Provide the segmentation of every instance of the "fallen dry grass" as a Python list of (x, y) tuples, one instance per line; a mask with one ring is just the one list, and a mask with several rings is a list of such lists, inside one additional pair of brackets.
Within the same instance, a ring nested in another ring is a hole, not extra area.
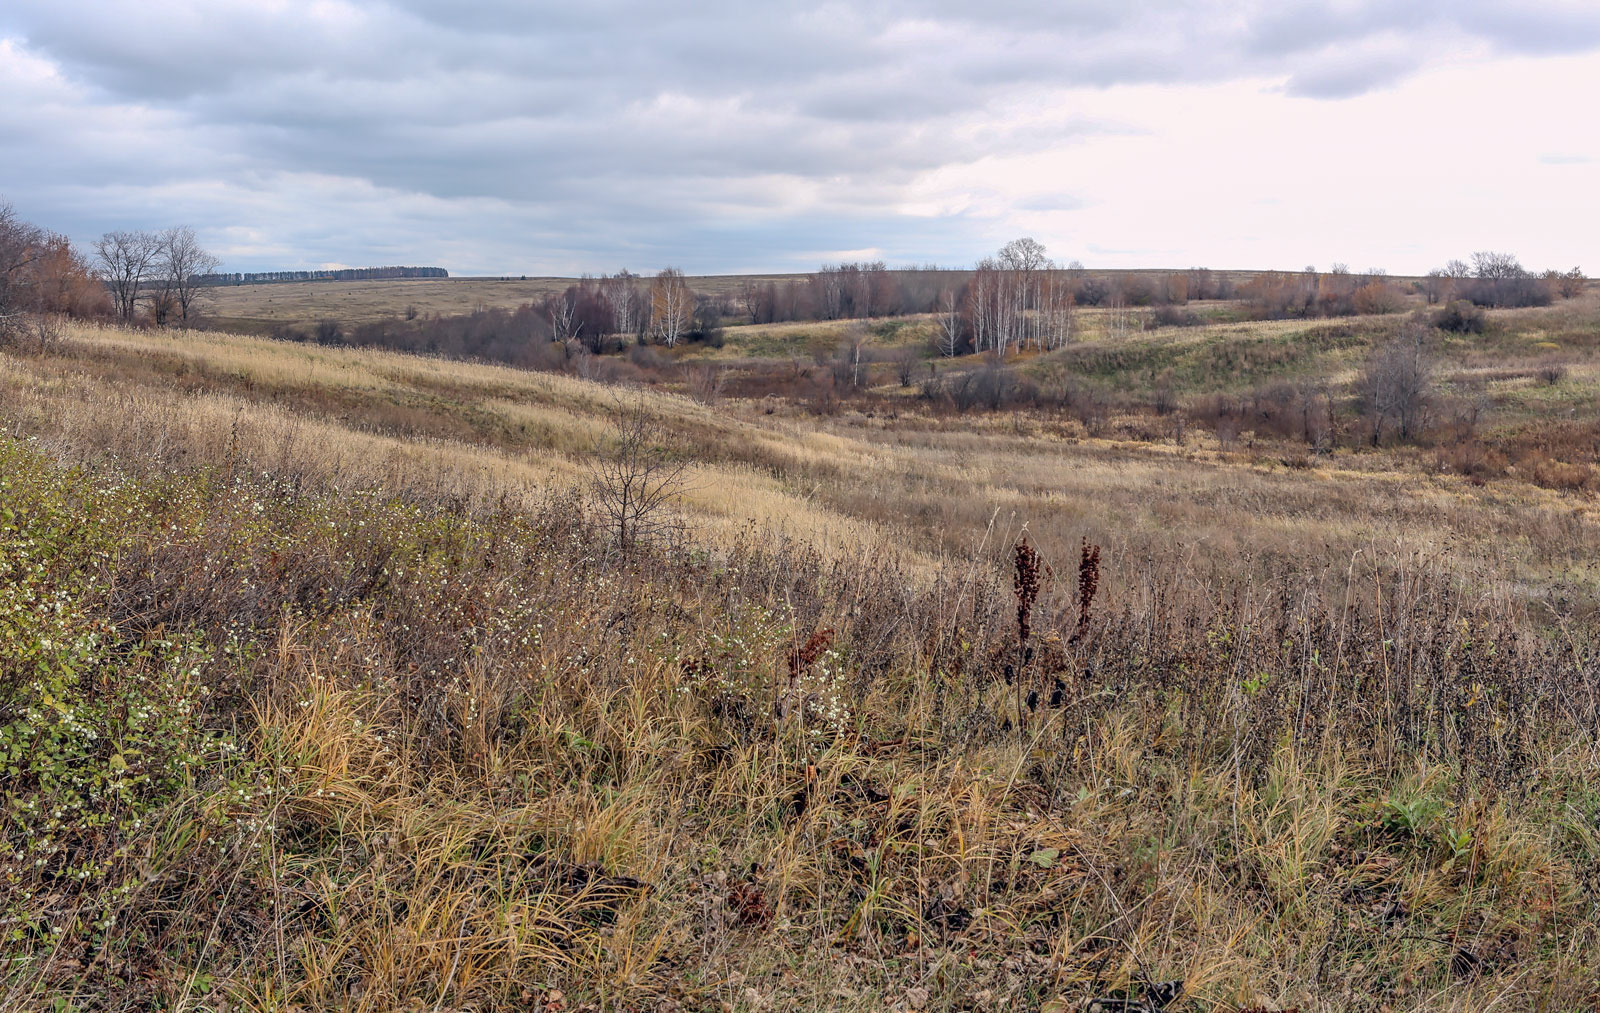
[[(691, 540), (623, 559), (602, 538), (582, 498), (585, 463), (617, 392), (568, 377), (245, 339), (82, 330), (52, 354), (0, 357), (1, 617), (6, 749), (47, 728), (50, 746), (1, 775), (12, 806), (0, 871), (9, 944), (0, 982), (5, 1008), (647, 1010), (1083, 1008), (1094, 996), (1153, 1002), (1161, 982), (1182, 981), (1175, 1009), (1584, 1009), (1595, 1004), (1600, 857), (1595, 650), (1583, 618), (1594, 589), (1591, 501), (1514, 481), (1476, 487), (1404, 452), (1331, 455), (1310, 468), (1284, 464), (1280, 447), (1115, 439), (1056, 417), (818, 416), (638, 391), (666, 443), (695, 464)], [(1023, 533), (1049, 564), (1022, 643), (1010, 561)]]
[(836, 547), (872, 551), (893, 545), (926, 560), (968, 552), (993, 522), (1014, 534), (1025, 526), (1051, 562), (1068, 560), (1081, 533), (1116, 548), (1124, 561), (1153, 550), (1182, 556), (1203, 570), (1284, 560), (1341, 571), (1355, 552), (1420, 550), (1435, 554), (1467, 579), (1495, 571), (1539, 594), (1555, 586), (1596, 591), (1595, 501), (1518, 482), (1476, 487), (1460, 475), (1436, 472), (1426, 454), (1337, 452), (1303, 468), (1304, 451), (1243, 437), (1226, 451), (1204, 433), (1152, 442), (1091, 435), (1074, 422), (1018, 415), (941, 417), (847, 413), (822, 419), (793, 409), (767, 416), (753, 404), (702, 405), (683, 397), (647, 391), (633, 394), (572, 377), (374, 351), (295, 344), (231, 335), (180, 336), (84, 327), (73, 329), (71, 351), (54, 360), (8, 359), (12, 403), (95, 445), (116, 446), (119, 416), (142, 413), (138, 431), (171, 423), (213, 449), (242, 438), (267, 460), (281, 460), (298, 443), (319, 460), (319, 473), (403, 485), (423, 481), (479, 502), (585, 481), (584, 459), (608, 430), (607, 416), (621, 397), (642, 397), (665, 439), (695, 464), (683, 507), (714, 541), (750, 526)]

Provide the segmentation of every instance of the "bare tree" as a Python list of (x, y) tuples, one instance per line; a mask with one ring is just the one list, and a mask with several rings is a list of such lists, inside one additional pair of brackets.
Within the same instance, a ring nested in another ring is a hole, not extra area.
[(761, 286), (753, 280), (747, 279), (741, 283), (739, 295), (739, 305), (749, 317), (752, 325), (760, 322), (759, 318), (761, 305)]
[(964, 325), (961, 301), (954, 289), (947, 287), (940, 293), (937, 315), (939, 330), (936, 337), (939, 352), (946, 357), (954, 357), (961, 351), (963, 339)]
[(1453, 290), (1453, 279), (1442, 269), (1434, 269), (1422, 280), (1421, 287), (1427, 301), (1430, 305), (1448, 301)]
[(611, 309), (615, 333), (626, 336), (636, 333), (638, 326), (640, 296), (636, 285), (637, 277), (624, 269), (613, 276), (601, 278), (600, 285), (601, 295)]
[(152, 271), (160, 252), (160, 237), (144, 230), (124, 231), (107, 232), (94, 245), (97, 263), (103, 280), (112, 294), (118, 315), (125, 322), (132, 322), (136, 314), (141, 289)]
[(1509, 253), (1490, 251), (1480, 251), (1472, 255), (1474, 282), (1467, 288), (1467, 297), (1481, 305), (1521, 307), (1547, 304), (1555, 297), (1551, 287), (1525, 268), (1517, 257)]
[(1434, 365), (1426, 344), (1427, 330), (1420, 326), (1413, 326), (1372, 351), (1359, 380), (1359, 389), (1372, 425), (1372, 441), (1375, 446), (1382, 441), (1386, 423), (1392, 421), (1401, 440), (1412, 440), (1424, 430), (1432, 397)]
[(861, 369), (864, 351), (873, 339), (872, 332), (863, 324), (858, 322), (850, 326), (846, 332), (844, 346), (842, 350), (843, 356), (848, 362), (849, 370), (849, 382), (852, 387), (862, 386)]
[(844, 315), (844, 306), (846, 283), (843, 266), (836, 267), (823, 264), (815, 278), (815, 282), (820, 288), (820, 309), (824, 319), (838, 319)]
[(1018, 348), (1022, 349), (1031, 338), (1039, 348), (1043, 347), (1040, 315), (1036, 312), (1041, 302), (1040, 285), (1042, 274), (1052, 266), (1044, 246), (1029, 236), (1009, 241), (999, 252), (998, 261), (1007, 274), (1003, 281), (1009, 290), (1005, 296), (1008, 306), (1006, 313)]
[(1563, 298), (1574, 298), (1582, 293), (1587, 284), (1587, 278), (1580, 267), (1574, 267), (1569, 271), (1559, 276), (1559, 282), (1558, 286), (1560, 294)]
[(1023, 237), (1009, 242), (999, 251), (999, 259), (1002, 265), (1008, 269), (1026, 272), (1031, 272), (1044, 269), (1049, 263), (1045, 247), (1030, 237)]
[(43, 255), (45, 234), (41, 229), (19, 219), (9, 203), (0, 202), (0, 319), (22, 313), (27, 308), (31, 269)]
[(902, 388), (910, 388), (916, 371), (917, 358), (912, 349), (906, 348), (898, 351), (893, 358), (897, 380)]
[(708, 405), (714, 404), (721, 399), (725, 386), (726, 378), (724, 370), (714, 365), (708, 364), (697, 367), (686, 367), (684, 372), (685, 384), (690, 396), (698, 402)]
[(1334, 435), (1335, 408), (1332, 393), (1326, 380), (1313, 378), (1300, 381), (1294, 388), (1294, 408), (1299, 417), (1301, 432), (1311, 452), (1318, 455), (1327, 453)]
[(564, 343), (576, 339), (582, 328), (582, 323), (576, 321), (576, 291), (570, 288), (568, 291), (551, 297), (546, 308), (550, 318), (554, 341)]
[(629, 554), (645, 542), (669, 533), (675, 526), (671, 508), (674, 498), (685, 490), (688, 463), (660, 443), (659, 438), (666, 427), (650, 413), (641, 398), (629, 403), (617, 402), (613, 414), (614, 433), (609, 442), (598, 447), (590, 465), (591, 487), (607, 526), (622, 553)]
[(1072, 288), (1066, 276), (1056, 271), (1047, 271), (1039, 290), (1038, 318), (1039, 336), (1045, 347), (1054, 350), (1063, 347), (1073, 340), (1075, 299)]
[(187, 326), (204, 290), (200, 281), (202, 277), (216, 272), (222, 261), (201, 246), (193, 229), (188, 226), (174, 226), (160, 234), (160, 249), (156, 267), (163, 286), (182, 324)]
[(695, 305), (695, 299), (682, 271), (676, 268), (669, 267), (661, 270), (653, 281), (651, 291), (651, 310), (652, 328), (659, 341), (670, 348), (691, 328)]
[(1494, 280), (1521, 277), (1526, 271), (1517, 257), (1508, 253), (1492, 251), (1479, 251), (1472, 254), (1473, 272), (1477, 278)]

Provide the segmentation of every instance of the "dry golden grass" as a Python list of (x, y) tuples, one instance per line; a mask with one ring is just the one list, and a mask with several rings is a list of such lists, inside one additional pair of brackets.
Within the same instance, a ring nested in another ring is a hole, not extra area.
[[(265, 333), (278, 326), (312, 327), (321, 319), (334, 319), (349, 325), (400, 316), (413, 307), (421, 314), (458, 315), (480, 308), (514, 309), (525, 304), (534, 304), (575, 284), (578, 279), (546, 277), (492, 279), (467, 277), (444, 279), (405, 279), (352, 282), (294, 282), (256, 285), (222, 286), (206, 291), (205, 314), (227, 328)], [(692, 279), (697, 292), (732, 298), (736, 296), (747, 276), (703, 276)], [(759, 276), (759, 280), (781, 283), (805, 277), (798, 275)]]
[[(467, 489), (475, 503), (585, 481), (585, 461), (620, 398), (642, 398), (666, 439), (696, 464), (682, 507), (715, 540), (750, 525), (853, 550), (878, 550), (892, 541), (927, 559), (967, 551), (996, 518), (1004, 530), (1027, 528), (1050, 560), (1064, 562), (1081, 534), (1119, 548), (1118, 559), (1180, 549), (1199, 566), (1234, 567), (1242, 560), (1292, 560), (1342, 568), (1353, 553), (1386, 546), (1437, 553), (1463, 573), (1499, 572), (1527, 586), (1531, 595), (1556, 584), (1595, 591), (1596, 502), (1512, 481), (1478, 488), (1459, 476), (1433, 473), (1426, 458), (1405, 453), (1336, 453), (1307, 468), (1282, 466), (1304, 452), (1266, 442), (1252, 449), (1248, 432), (1227, 452), (1203, 432), (1152, 443), (1087, 434), (1077, 424), (1008, 416), (870, 418), (854, 412), (824, 419), (791, 410), (772, 415), (737, 401), (711, 406), (649, 390), (631, 393), (570, 377), (376, 351), (324, 347), (221, 334), (172, 335), (78, 326), (71, 331), (72, 354), (58, 361), (8, 360), (10, 398), (66, 432), (104, 430), (108, 411), (176, 426), (217, 447), (241, 433), (269, 457), (299, 444), (316, 458), (319, 474)], [(75, 370), (100, 379), (80, 390), (69, 379)], [(149, 374), (134, 384), (131, 361)], [(172, 390), (174, 376), (190, 389)]]
[[(1082, 1009), (1090, 999), (1182, 979), (1177, 1011), (1593, 1009), (1600, 841), (1594, 652), (1580, 622), (1600, 581), (1593, 500), (1509, 479), (1476, 487), (1410, 451), (1339, 452), (1301, 468), (1291, 446), (1193, 435), (1143, 440), (1050, 415), (808, 414), (506, 369), (231, 336), (75, 329), (49, 354), (0, 357), (0, 449), (23, 524), (54, 517), (44, 547), (117, 535), (117, 548), (23, 585), (0, 563), (0, 592), (89, 585), (60, 623), (112, 652), (89, 667), (103, 696), (139, 667), (125, 654), (192, 637), (196, 660), (170, 666), (208, 689), (199, 712), (240, 751), (140, 809), (152, 827), (119, 821), (109, 866), (116, 933), (99, 939), (61, 898), (70, 886), (0, 858), (24, 932), (0, 973), (5, 1008), (465, 1010)], [(580, 492), (619, 395), (645, 407), (670, 450), (691, 463), (687, 541), (624, 561), (592, 530)], [(1029, 646), (1017, 644), (1008, 554), (1024, 532), (1051, 567)], [(1080, 631), (1074, 582), (1082, 536), (1104, 548), (1102, 587)], [(51, 828), (88, 850), (96, 835)]]

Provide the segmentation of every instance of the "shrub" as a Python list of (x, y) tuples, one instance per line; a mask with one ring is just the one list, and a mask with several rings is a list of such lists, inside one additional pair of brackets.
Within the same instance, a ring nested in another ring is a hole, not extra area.
[(1536, 373), (1538, 380), (1546, 386), (1555, 386), (1568, 376), (1568, 366), (1558, 363), (1548, 363), (1539, 367)]
[(1175, 382), (1172, 369), (1167, 369), (1157, 376), (1153, 385), (1153, 398), (1152, 405), (1156, 413), (1163, 416), (1172, 414), (1179, 406), (1175, 386)]
[[(115, 637), (93, 608), (114, 592), (103, 569), (129, 546), (109, 533), (101, 518), (145, 514), (138, 492), (121, 485), (102, 493), (79, 475), (42, 467), (39, 459), (7, 441), (0, 445), (0, 797), (0, 943), (10, 947), (59, 923), (60, 914), (50, 910), (66, 883), (77, 893), (77, 923), (103, 938), (139, 880), (138, 871), (170, 856), (145, 854), (142, 843), (155, 825), (183, 809), (182, 832), (225, 843), (258, 796), (253, 767), (236, 759), (232, 736), (205, 726), (211, 688), (201, 674), (210, 651), (202, 635), (158, 632), (139, 638)], [(225, 775), (200, 786), (193, 773), (204, 768)]]
[(1533, 451), (1517, 462), (1517, 470), (1532, 483), (1541, 487), (1554, 490), (1574, 492), (1589, 488), (1593, 480), (1593, 471), (1588, 465), (1557, 460), (1540, 451)]
[(672, 365), (672, 360), (654, 346), (636, 344), (631, 346), (628, 351), (628, 360), (634, 365), (643, 370), (660, 370)]
[(1483, 309), (1469, 300), (1454, 300), (1433, 314), (1432, 323), (1436, 328), (1453, 333), (1472, 334), (1483, 333), (1486, 327), (1486, 315)]
[(1201, 325), (1204, 321), (1198, 314), (1181, 306), (1172, 304), (1163, 304), (1156, 308), (1153, 317), (1154, 323), (1158, 326), (1177, 326), (1184, 327)]
[(1083, 279), (1074, 292), (1074, 299), (1078, 305), (1087, 306), (1099, 306), (1110, 297), (1111, 289), (1108, 283), (1103, 279), (1093, 276), (1088, 276)]
[(1353, 302), (1356, 312), (1362, 314), (1385, 314), (1397, 312), (1403, 307), (1403, 299), (1400, 292), (1388, 282), (1378, 279), (1361, 286), (1354, 292)]
[(1373, 349), (1358, 380), (1358, 387), (1365, 411), (1372, 427), (1372, 442), (1375, 446), (1382, 442), (1386, 424), (1392, 421), (1400, 441), (1414, 440), (1426, 430), (1432, 401), (1434, 362), (1424, 340), (1425, 331), (1409, 327), (1405, 332)]
[(1507, 461), (1504, 455), (1476, 440), (1468, 439), (1435, 449), (1435, 465), (1442, 471), (1449, 471), (1463, 476), (1476, 485), (1480, 485), (1490, 479), (1502, 476), (1505, 472)]

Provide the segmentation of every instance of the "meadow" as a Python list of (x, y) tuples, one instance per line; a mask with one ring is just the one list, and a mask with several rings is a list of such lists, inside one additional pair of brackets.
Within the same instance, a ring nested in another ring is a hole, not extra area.
[[(609, 379), (242, 335), (65, 325), (57, 341), (0, 352), (0, 837), (0, 1008), (25, 1010), (1085, 1010), (1586, 1010), (1600, 1004), (1600, 666), (1595, 653), (1600, 292), (1544, 308), (1491, 311), (1483, 334), (1430, 333), (1438, 380), (1425, 439), (1368, 443), (1353, 387), (1369, 355), (1410, 317), (1251, 322), (1216, 305), (1196, 327), (1118, 326), (1086, 309), (1074, 344), (1006, 363), (1009, 403), (961, 408), (944, 387), (994, 366), (930, 352), (931, 320), (729, 326), (721, 348), (688, 346)], [(624, 545), (610, 528), (597, 461), (619, 460), (632, 431), (676, 477), (658, 537)], [(865, 328), (879, 348), (916, 355), (914, 382), (886, 356), (846, 396), (821, 396), (838, 341)], [(333, 312), (280, 285), (254, 287), (301, 320)], [(379, 287), (472, 282), (362, 282), (360, 297), (390, 313), (411, 296)], [(705, 367), (727, 373), (721, 393), (693, 382)]]
[[(481, 307), (511, 309), (560, 293), (575, 281), (569, 278), (519, 276), (498, 278), (403, 279), (354, 282), (318, 281), (219, 286), (209, 292), (208, 309), (213, 325), (229, 330), (264, 334), (280, 327), (314, 327), (318, 321), (330, 318), (352, 325), (403, 314), (409, 306), (426, 313), (464, 314)], [(765, 275), (761, 276), (704, 276), (694, 279), (698, 291), (731, 298), (746, 279), (784, 283), (804, 275)]]
[[(482, 308), (514, 309), (525, 304), (536, 304), (567, 289), (580, 279), (522, 275), (514, 277), (456, 277), (444, 279), (401, 279), (352, 282), (318, 281), (223, 285), (208, 289), (203, 300), (207, 318), (216, 329), (264, 335), (281, 328), (313, 329), (320, 320), (332, 319), (351, 326), (406, 314), (409, 308), (425, 314), (460, 315)], [(692, 284), (697, 294), (735, 302), (746, 285), (805, 283), (810, 274), (791, 274), (695, 276)], [(919, 271), (959, 286), (973, 272), (932, 268)], [(1106, 278), (1163, 277), (1166, 272), (1125, 270), (1101, 273)], [(1215, 272), (1233, 284), (1241, 284), (1260, 272)], [(648, 274), (638, 281), (641, 286), (649, 284)]]

